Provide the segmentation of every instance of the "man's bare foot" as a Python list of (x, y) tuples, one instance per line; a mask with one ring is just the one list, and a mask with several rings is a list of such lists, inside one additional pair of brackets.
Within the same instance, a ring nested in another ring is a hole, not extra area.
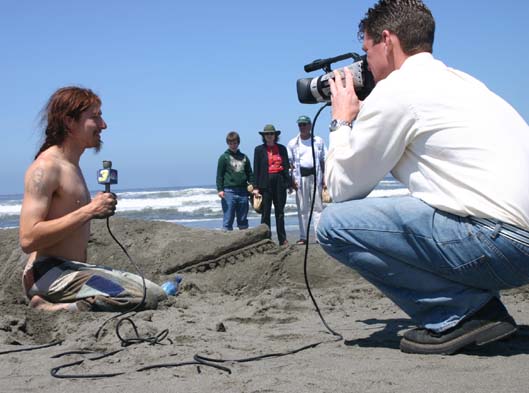
[(47, 301), (38, 295), (34, 295), (31, 299), (29, 305), (33, 308), (40, 310), (49, 311), (58, 311), (62, 310), (71, 311), (77, 311), (77, 305), (74, 303), (52, 303)]

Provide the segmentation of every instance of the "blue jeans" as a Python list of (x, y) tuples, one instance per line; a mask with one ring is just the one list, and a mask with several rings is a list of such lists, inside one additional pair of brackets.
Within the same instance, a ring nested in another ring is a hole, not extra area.
[(223, 230), (233, 231), (233, 223), (236, 215), (238, 228), (242, 230), (248, 228), (248, 221), (247, 217), (249, 208), (248, 197), (248, 193), (246, 188), (224, 188), (224, 197), (221, 201), (223, 213)]
[(471, 220), (438, 210), (413, 197), (369, 198), (330, 205), (323, 211), (317, 230), (318, 240), (326, 252), (342, 263), (354, 269), (387, 296), (422, 327), (441, 332), (454, 326), (464, 318), (476, 312), (494, 296), (499, 297), (499, 290), (520, 286), (529, 283), (529, 247), (519, 242), (510, 240), (501, 234)]

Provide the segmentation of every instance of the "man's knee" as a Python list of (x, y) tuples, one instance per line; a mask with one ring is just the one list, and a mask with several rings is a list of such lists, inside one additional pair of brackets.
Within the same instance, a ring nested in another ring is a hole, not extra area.
[(354, 215), (348, 214), (345, 219), (346, 211), (349, 211), (350, 207), (344, 204), (335, 204), (327, 207), (322, 211), (316, 230), (317, 240), (325, 251), (330, 255), (343, 262), (347, 260), (349, 255), (358, 251), (366, 251), (364, 242), (365, 232), (359, 229), (355, 229), (358, 218)]
[(319, 220), (316, 230), (316, 234), (318, 242), (323, 246), (329, 247), (333, 245), (335, 239), (335, 235), (334, 231), (336, 222), (336, 215), (338, 210), (336, 206), (328, 206), (321, 214)]

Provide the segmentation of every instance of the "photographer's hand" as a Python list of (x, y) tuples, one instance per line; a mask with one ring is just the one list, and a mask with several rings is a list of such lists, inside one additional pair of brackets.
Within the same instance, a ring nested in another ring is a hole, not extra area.
[(355, 92), (352, 74), (350, 70), (346, 66), (343, 70), (345, 77), (344, 81), (341, 73), (338, 69), (334, 71), (335, 78), (329, 80), (331, 94), (332, 112), (332, 118), (341, 120), (351, 122), (356, 118), (360, 108), (360, 102)]

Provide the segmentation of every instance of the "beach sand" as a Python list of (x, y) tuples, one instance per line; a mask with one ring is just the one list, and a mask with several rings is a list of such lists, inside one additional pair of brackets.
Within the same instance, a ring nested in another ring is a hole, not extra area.
[[(529, 291), (525, 288), (503, 292), (502, 297), (510, 312), (520, 325), (520, 331), (514, 338), (451, 356), (430, 356), (403, 354), (399, 349), (400, 334), (413, 326), (407, 316), (372, 286), (350, 270), (327, 256), (317, 244), (309, 246), (308, 276), (314, 295), (329, 326), (345, 338), (339, 341), (329, 333), (317, 315), (304, 283), (302, 246), (279, 247), (266, 239), (266, 228), (262, 226), (245, 231), (224, 232), (188, 228), (169, 223), (126, 220), (114, 218), (110, 220), (111, 229), (149, 279), (161, 283), (177, 273), (183, 277), (181, 292), (162, 303), (158, 310), (139, 312), (131, 317), (142, 336), (155, 335), (168, 328), (167, 338), (159, 345), (141, 343), (122, 348), (115, 332), (115, 320), (108, 322), (97, 339), (94, 334), (113, 313), (47, 313), (29, 309), (21, 290), (21, 275), (25, 258), (18, 246), (17, 230), (0, 230), (0, 352), (61, 340), (61, 345), (31, 351), (0, 355), (0, 392), (7, 392), (297, 392), (527, 392), (527, 365), (529, 361)], [(128, 271), (134, 271), (124, 254), (107, 233), (104, 220), (93, 223), (88, 262), (104, 264)], [(196, 353), (211, 358), (238, 359), (289, 351), (317, 342), (323, 342), (317, 346), (291, 355), (241, 363), (231, 362), (223, 364), (231, 370), (231, 374), (217, 369), (194, 365), (137, 371), (144, 366), (192, 361)], [(49, 375), (52, 368), (83, 359), (82, 364), (60, 370), (59, 375), (73, 374), (124, 373), (112, 378), (58, 379)], [(82, 350), (103, 353), (119, 349), (123, 351), (102, 360), (89, 360), (97, 354), (71, 354), (56, 359), (52, 356), (66, 352)], [(122, 323), (121, 335), (135, 337), (129, 323)], [(290, 234), (289, 240), (296, 241), (296, 234)]]

